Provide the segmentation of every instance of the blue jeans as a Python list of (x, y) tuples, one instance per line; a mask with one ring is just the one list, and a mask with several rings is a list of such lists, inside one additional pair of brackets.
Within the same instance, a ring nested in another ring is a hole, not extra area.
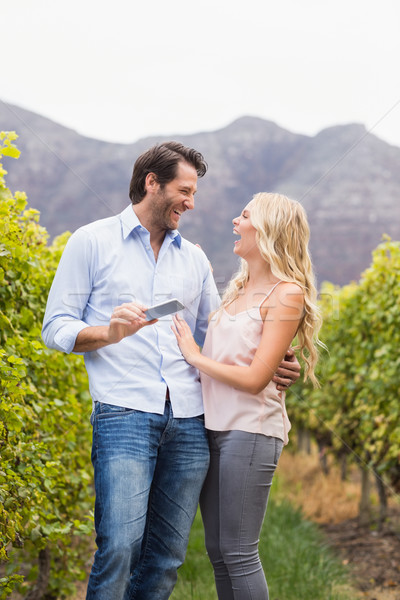
[(219, 600), (268, 600), (268, 589), (258, 552), (259, 537), (266, 510), (272, 480), (284, 443), (277, 438), (240, 431), (209, 431), (210, 459), (210, 468), (201, 495), (200, 503), (205, 531), (206, 548), (213, 567), (218, 596)]
[(184, 562), (190, 529), (195, 516), (201, 489), (209, 465), (209, 453), (207, 437), (202, 417), (174, 419), (170, 403), (166, 402), (164, 416), (96, 402), (93, 418), (93, 439), (92, 460), (94, 468), (96, 497), (95, 508), (95, 521), (97, 550), (88, 583), (87, 600), (167, 600), (177, 580), (177, 569)]

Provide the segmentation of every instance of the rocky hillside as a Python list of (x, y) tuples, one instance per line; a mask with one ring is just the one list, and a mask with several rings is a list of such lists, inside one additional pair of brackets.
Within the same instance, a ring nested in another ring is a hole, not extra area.
[[(307, 210), (311, 227), (311, 248), (319, 282), (326, 280), (341, 284), (357, 278), (370, 261), (370, 254), (385, 232), (395, 239), (400, 239), (400, 149), (389, 145), (368, 132), (359, 124), (340, 125), (321, 131), (315, 138), (291, 133), (268, 121), (251, 117), (242, 117), (222, 130), (169, 137), (201, 150), (209, 165), (209, 172), (199, 184), (195, 210), (182, 218), (181, 232), (190, 239), (201, 244), (213, 263), (215, 276), (221, 287), (236, 267), (236, 258), (232, 253), (233, 241), (231, 220), (257, 191), (279, 191), (301, 201)], [(12, 190), (26, 190), (31, 206), (41, 211), (41, 222), (53, 236), (67, 230), (73, 230), (84, 223), (116, 213), (129, 204), (128, 189), (133, 163), (141, 152), (166, 137), (142, 139), (133, 144), (114, 144), (87, 138), (34, 113), (0, 102), (0, 130), (15, 130), (19, 135), (18, 145), (22, 152), (20, 160), (5, 159), (9, 174), (7, 180)]]

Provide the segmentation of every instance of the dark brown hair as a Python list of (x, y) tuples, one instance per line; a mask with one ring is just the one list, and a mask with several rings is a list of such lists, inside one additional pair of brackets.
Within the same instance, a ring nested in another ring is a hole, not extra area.
[(179, 162), (186, 162), (192, 165), (196, 170), (198, 177), (204, 176), (208, 167), (201, 153), (191, 148), (186, 147), (180, 143), (173, 141), (157, 144), (139, 156), (134, 165), (132, 176), (130, 184), (129, 194), (132, 204), (139, 204), (146, 194), (145, 185), (146, 176), (150, 173), (154, 173), (158, 182), (162, 187), (174, 179), (177, 173), (177, 166)]

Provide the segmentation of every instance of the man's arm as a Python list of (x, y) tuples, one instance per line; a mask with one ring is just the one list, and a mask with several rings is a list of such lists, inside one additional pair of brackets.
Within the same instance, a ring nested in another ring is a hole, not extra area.
[(158, 319), (148, 321), (144, 312), (146, 307), (133, 302), (121, 305), (115, 308), (111, 317), (109, 325), (105, 326), (89, 326), (81, 330), (77, 335), (73, 351), (78, 353), (89, 352), (120, 341), (125, 337), (133, 335), (143, 327), (154, 324)]
[(73, 352), (75, 341), (80, 331), (89, 326), (84, 320), (83, 316), (91, 291), (92, 283), (90, 275), (91, 271), (93, 254), (91, 241), (88, 233), (82, 230), (77, 230), (68, 240), (62, 255), (48, 296), (42, 331), (42, 337), (47, 347), (68, 353)]
[(92, 278), (97, 269), (96, 254), (93, 250), (90, 235), (81, 229), (74, 233), (68, 241), (60, 261), (49, 295), (43, 324), (42, 335), (44, 342), (48, 347), (68, 353), (72, 352), (81, 353), (96, 350), (107, 345), (119, 342), (122, 338), (135, 333), (144, 326), (152, 324), (156, 321), (147, 321), (143, 311), (146, 307), (136, 303), (127, 303), (116, 307), (113, 312), (110, 321), (105, 317), (105, 325), (95, 326), (89, 326), (85, 319), (85, 311), (92, 291), (93, 283)]
[(292, 348), (289, 348), (275, 375), (272, 380), (277, 384), (277, 389), (281, 391), (285, 391), (293, 384), (297, 381), (300, 376), (301, 367)]
[(199, 346), (203, 346), (206, 333), (208, 326), (208, 321), (210, 313), (214, 312), (220, 306), (221, 300), (215, 282), (212, 271), (208, 262), (208, 258), (204, 255), (207, 262), (205, 262), (205, 275), (201, 292), (195, 326), (193, 333), (194, 339)]

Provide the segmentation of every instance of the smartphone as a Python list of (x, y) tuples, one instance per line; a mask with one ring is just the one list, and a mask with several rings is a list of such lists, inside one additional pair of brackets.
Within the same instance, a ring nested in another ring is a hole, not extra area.
[(145, 311), (147, 320), (157, 319), (166, 315), (178, 312), (184, 308), (184, 305), (176, 298), (174, 298), (153, 306), (149, 308)]

